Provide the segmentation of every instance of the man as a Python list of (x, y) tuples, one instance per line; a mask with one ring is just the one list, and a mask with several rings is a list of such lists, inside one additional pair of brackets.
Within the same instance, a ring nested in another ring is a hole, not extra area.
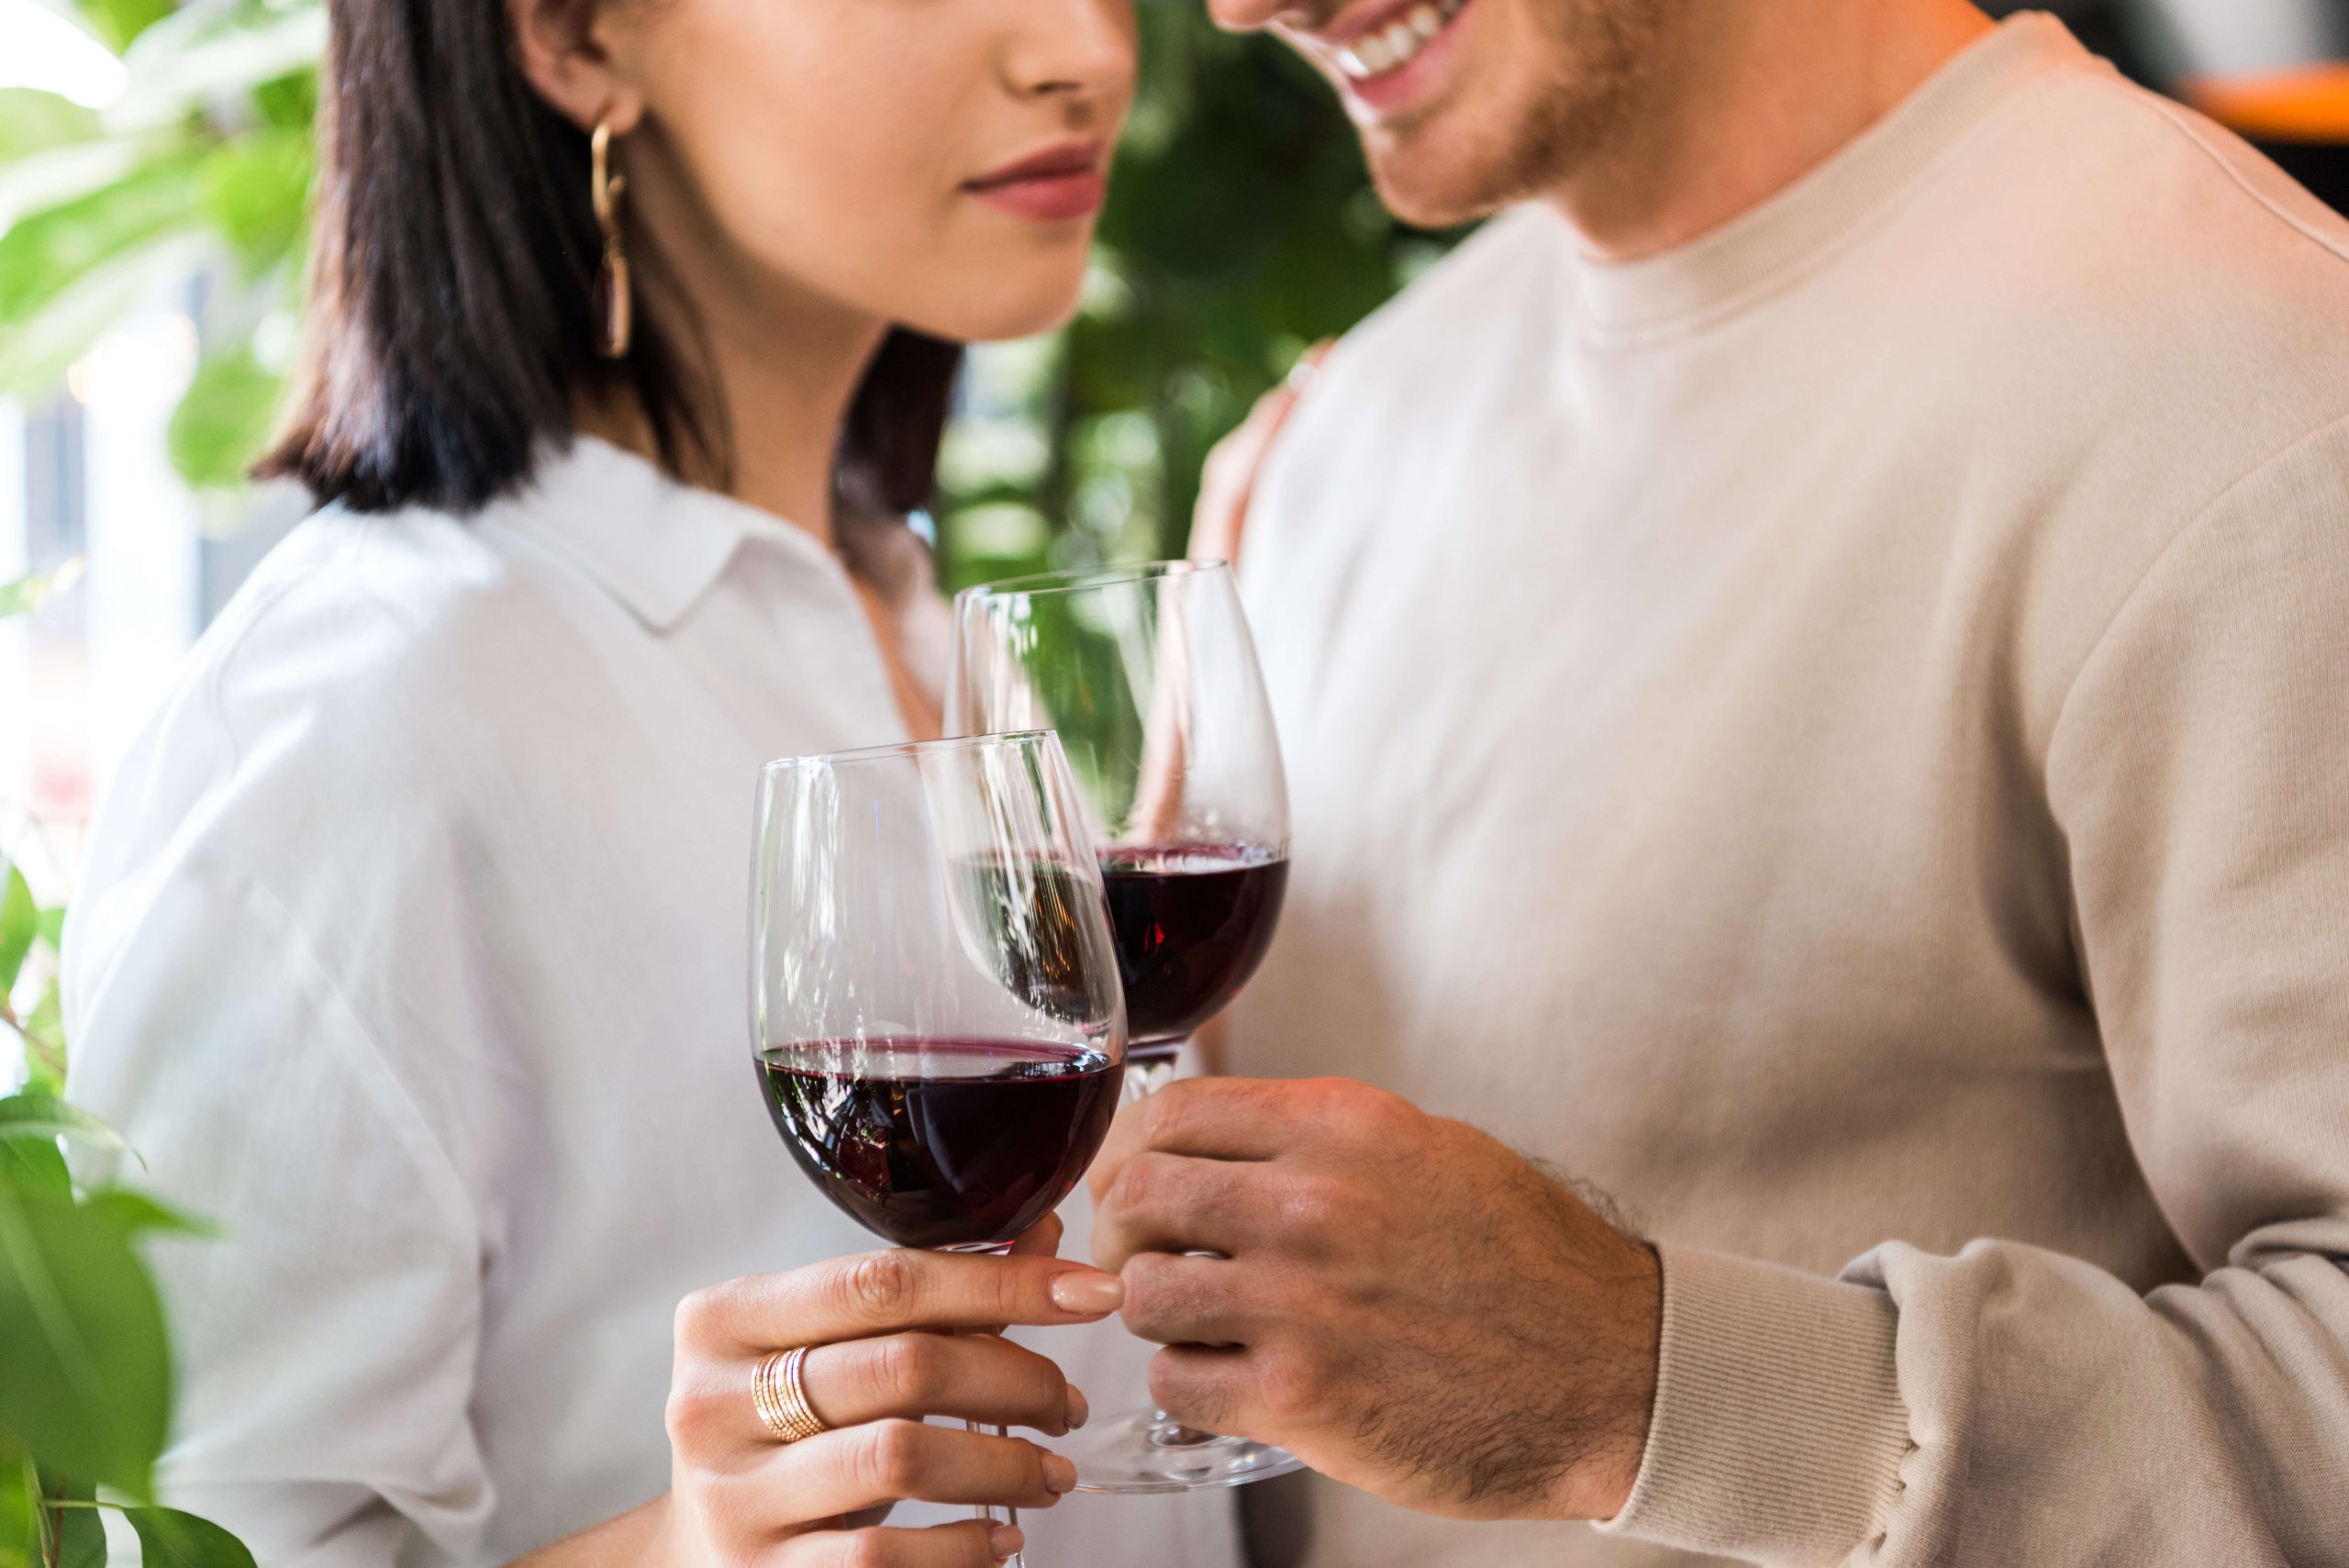
[(1127, 1117), (1099, 1168), (1098, 1261), (1125, 1272), (1130, 1325), (1161, 1342), (1154, 1388), (1186, 1420), (1289, 1445), (1321, 1473), (1288, 1507), (1265, 1568), (1486, 1568), (1686, 1562), (1700, 1553), (1788, 1563), (2245, 1565), (2349, 1562), (2349, 230), (2228, 134), (2121, 81), (2045, 16), (1994, 24), (1960, 0), (1210, 1), (1227, 26), (1276, 25), (1340, 83), (1387, 201), (1429, 224), (1511, 209), (1329, 357), (1257, 483), (1241, 554), (1292, 776), (1295, 881), (1276, 951), (1237, 1013), (1233, 1081), (1182, 1084)]

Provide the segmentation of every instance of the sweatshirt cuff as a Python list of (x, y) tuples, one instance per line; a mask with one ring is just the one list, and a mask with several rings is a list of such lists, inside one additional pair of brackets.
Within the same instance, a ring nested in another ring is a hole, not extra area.
[(1626, 1507), (1598, 1529), (1684, 1550), (1790, 1564), (1837, 1564), (1876, 1536), (1900, 1485), (1899, 1465), (1912, 1445), (1895, 1370), (1896, 1309), (1884, 1292), (1713, 1253), (1659, 1247), (1664, 1288), (1657, 1386), (1642, 1466)]

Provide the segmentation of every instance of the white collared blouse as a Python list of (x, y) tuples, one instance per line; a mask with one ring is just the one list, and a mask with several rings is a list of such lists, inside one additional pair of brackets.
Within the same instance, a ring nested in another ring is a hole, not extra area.
[[(745, 1018), (751, 792), (763, 759), (893, 741), (904, 733), (874, 635), (840, 562), (807, 533), (583, 439), (517, 496), (473, 516), (319, 514), (276, 550), (193, 652), (102, 811), (65, 945), (72, 1095), (117, 1126), (147, 1162), (140, 1184), (223, 1226), (225, 1238), (154, 1248), (176, 1335), (183, 1393), (161, 1482), (168, 1497), (242, 1532), (263, 1563), (314, 1568), (497, 1563), (641, 1503), (667, 1485), (664, 1404), (675, 1301), (696, 1286), (874, 1246), (793, 1168), (757, 1098)], [(1172, 1499), (1075, 1498), (1025, 1521), (1048, 1568), (1220, 1568), (1236, 1559), (1226, 1495)], [(1036, 1337), (1104, 1408), (1141, 1398), (1142, 1348), (1112, 1327)]]

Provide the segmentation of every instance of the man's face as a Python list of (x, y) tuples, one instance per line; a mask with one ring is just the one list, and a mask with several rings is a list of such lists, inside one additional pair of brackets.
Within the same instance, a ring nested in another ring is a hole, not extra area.
[(1610, 139), (1631, 106), (1666, 27), (1659, 17), (1678, 8), (1668, 0), (1208, 0), (1214, 18), (1230, 28), (1272, 28), (1315, 63), (1335, 83), (1361, 135), (1380, 193), (1398, 217), (1431, 228), (1460, 222), (1554, 188)]

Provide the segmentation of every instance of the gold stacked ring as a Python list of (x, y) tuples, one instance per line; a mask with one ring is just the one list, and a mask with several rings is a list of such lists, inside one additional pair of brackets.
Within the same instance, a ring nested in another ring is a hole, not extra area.
[(760, 1362), (753, 1379), (753, 1400), (762, 1423), (780, 1443), (789, 1444), (828, 1430), (827, 1424), (815, 1414), (805, 1392), (802, 1370), (808, 1348), (803, 1347), (772, 1352)]

